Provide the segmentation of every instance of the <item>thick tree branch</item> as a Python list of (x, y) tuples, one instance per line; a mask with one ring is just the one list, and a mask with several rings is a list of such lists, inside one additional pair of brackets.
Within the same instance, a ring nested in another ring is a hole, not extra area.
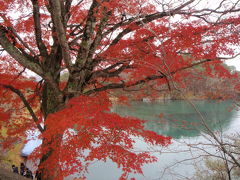
[(4, 26), (0, 26), (0, 43), (3, 48), (17, 61), (24, 67), (29, 68), (27, 69), (31, 70), (37, 74), (43, 77), (44, 73), (40, 65), (22, 54), (9, 40), (6, 36), (6, 32), (7, 34), (8, 32)]
[(53, 19), (54, 24), (56, 29), (58, 40), (62, 50), (63, 58), (67, 68), (68, 68), (71, 73), (71, 68), (72, 64), (71, 60), (70, 51), (68, 43), (66, 36), (66, 31), (62, 17), (61, 4), (59, 0), (50, 0), (52, 7), (52, 11), (51, 11)]
[(71, 15), (70, 12), (71, 5), (73, 0), (65, 0), (65, 4), (63, 0), (61, 3), (62, 13), (62, 17), (64, 20), (64, 25), (67, 26), (67, 23)]
[(40, 124), (39, 120), (33, 110), (31, 106), (28, 102), (23, 94), (20, 90), (13, 87), (14, 86), (8, 85), (0, 84), (2, 86), (5, 88), (10, 90), (19, 96), (22, 101), (29, 112), (38, 129), (41, 133), (44, 131), (44, 130)]
[(91, 44), (88, 56), (88, 59), (92, 59), (94, 53), (97, 47), (102, 39), (103, 35), (101, 34), (103, 34), (103, 30), (105, 27), (107, 23), (108, 18), (110, 14), (111, 13), (106, 11), (108, 10), (105, 8), (104, 8), (103, 12), (104, 11), (102, 16), (103, 16), (100, 21), (100, 22), (97, 33), (96, 32), (96, 36), (92, 44)]
[(97, 11), (96, 9), (99, 5), (97, 1), (98, 0), (93, 0), (92, 4), (89, 10), (87, 18), (85, 27), (84, 28), (83, 36), (82, 41), (80, 45), (80, 47), (77, 58), (76, 65), (77, 66), (82, 68), (83, 67), (84, 67), (87, 61), (88, 53), (89, 55), (89, 50), (93, 40), (92, 41), (93, 34), (94, 36), (94, 31), (96, 24), (96, 15)]
[[(0, 26), (0, 43), (4, 50), (8, 52), (9, 55), (13, 57), (16, 61), (24, 67), (32, 71), (40, 76), (45, 80), (55, 89), (56, 93), (62, 96), (62, 93), (59, 88), (57, 83), (54, 80), (51, 73), (49, 72), (45, 72), (39, 64), (39, 63), (33, 60), (35, 59), (31, 56), (30, 55), (21, 53), (9, 40), (6, 36), (6, 35), (8, 32), (4, 26)], [(61, 98), (63, 97), (58, 97)]]
[(40, 52), (40, 55), (44, 57), (47, 57), (48, 54), (47, 49), (44, 43), (43, 44), (42, 35), (40, 19), (40, 13), (39, 9), (38, 0), (30, 0), (32, 1), (33, 9), (34, 26), (35, 30), (35, 36), (37, 45)]

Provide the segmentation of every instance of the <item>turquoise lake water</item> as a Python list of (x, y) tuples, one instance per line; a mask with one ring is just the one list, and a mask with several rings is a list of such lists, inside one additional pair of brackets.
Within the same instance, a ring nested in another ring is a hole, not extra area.
[[(202, 158), (197, 158), (202, 152), (193, 147), (189, 147), (189, 144), (209, 143), (212, 139), (208, 139), (206, 128), (202, 125), (202, 121), (199, 115), (189, 103), (185, 101), (169, 101), (165, 102), (133, 102), (129, 105), (114, 105), (112, 111), (124, 116), (129, 116), (136, 117), (140, 119), (146, 120), (145, 127), (146, 129), (154, 131), (161, 135), (170, 136), (173, 138), (173, 143), (169, 146), (165, 148), (161, 147), (150, 147), (142, 140), (138, 140), (136, 144), (136, 151), (149, 151), (154, 153), (151, 153), (159, 158), (158, 162), (143, 166), (144, 175), (134, 174), (129, 174), (129, 180), (132, 176), (138, 180), (165, 180), (188, 179), (192, 179), (195, 171), (195, 167), (202, 164)], [(239, 132), (240, 122), (240, 112), (236, 109), (231, 101), (226, 101), (222, 102), (218, 101), (194, 101), (193, 103), (201, 113), (207, 126), (214, 131), (218, 132), (229, 133)], [(104, 179), (105, 180), (116, 180), (121, 176), (121, 171), (115, 164), (110, 161), (106, 162), (97, 162), (90, 166), (87, 176), (88, 180)], [(213, 154), (216, 150), (210, 146), (205, 146), (206, 150)]]

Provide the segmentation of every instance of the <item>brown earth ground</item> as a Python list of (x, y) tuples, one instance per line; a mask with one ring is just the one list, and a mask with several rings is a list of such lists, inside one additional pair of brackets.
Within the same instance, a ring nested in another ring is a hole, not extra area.
[[(26, 178), (18, 174), (14, 173), (13, 173), (9, 170), (5, 168), (0, 167), (0, 180), (31, 180), (28, 178)], [(78, 178), (74, 178), (71, 180), (84, 180), (86, 179)]]
[(0, 180), (29, 180), (29, 178), (26, 178), (22, 176), (15, 173), (13, 173), (7, 169), (3, 168), (0, 168)]

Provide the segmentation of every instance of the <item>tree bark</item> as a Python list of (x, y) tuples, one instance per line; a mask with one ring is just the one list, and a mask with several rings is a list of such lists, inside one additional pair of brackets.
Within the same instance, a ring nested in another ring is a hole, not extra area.
[[(53, 143), (55, 147), (57, 143), (60, 148), (62, 140), (62, 136), (60, 135), (55, 135), (55, 137), (52, 137), (53, 139), (51, 143), (50, 143), (47, 141), (46, 143), (44, 138), (42, 144), (42, 149), (44, 149), (48, 148), (48, 151), (44, 152), (41, 159), (40, 158), (39, 170), (41, 173), (41, 179), (44, 180), (61, 180), (63, 179), (60, 161), (59, 151), (54, 148), (51, 147), (52, 143)], [(56, 160), (57, 159), (59, 160)]]
[[(58, 147), (60, 147), (62, 142), (62, 134), (54, 134), (53, 132), (52, 138), (51, 136), (49, 141), (49, 139), (43, 138), (42, 147), (42, 156), (40, 160), (39, 169), (41, 173), (41, 179), (44, 180), (59, 180), (63, 179), (61, 171), (61, 166), (59, 162), (60, 158), (59, 154)], [(58, 111), (64, 106), (62, 106), (64, 103), (62, 99), (62, 102), (56, 93), (56, 92), (51, 86), (50, 84), (46, 83), (45, 82), (43, 89), (42, 100), (41, 109), (44, 116), (45, 121), (44, 122), (44, 131), (48, 130), (47, 121), (48, 121), (48, 117), (49, 115)]]

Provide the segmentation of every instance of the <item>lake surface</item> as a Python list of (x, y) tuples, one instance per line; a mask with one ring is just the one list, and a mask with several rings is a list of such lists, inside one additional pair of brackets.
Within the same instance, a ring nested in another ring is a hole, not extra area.
[[(145, 102), (133, 102), (129, 105), (114, 105), (111, 110), (123, 116), (131, 116), (146, 120), (145, 127), (146, 129), (154, 131), (159, 134), (173, 137), (173, 143), (167, 147), (149, 147), (143, 140), (138, 140), (136, 144), (136, 150), (141, 151), (149, 151), (154, 153), (152, 154), (158, 157), (159, 161), (155, 163), (145, 165), (143, 168), (144, 175), (134, 174), (129, 174), (129, 180), (132, 176), (138, 180), (155, 180), (159, 179), (164, 180), (187, 179), (187, 178), (191, 179), (195, 171), (194, 164), (195, 163), (199, 165), (200, 162), (199, 157), (192, 161), (191, 159), (196, 157), (202, 153), (189, 146), (189, 144), (196, 144), (200, 142), (207, 142), (206, 136), (206, 128), (203, 127), (201, 119), (199, 115), (189, 103), (185, 101), (169, 101), (165, 102), (153, 102), (149, 103)], [(233, 133), (239, 131), (240, 123), (240, 112), (233, 108), (232, 102), (228, 101), (221, 102), (215, 101), (195, 101), (193, 102), (202, 115), (207, 125), (214, 131), (220, 131), (226, 133)], [(110, 161), (105, 162), (96, 162), (90, 165), (87, 177), (88, 180), (95, 180), (99, 179), (110, 180), (117, 180), (121, 175), (121, 171), (115, 164)], [(214, 153), (215, 149), (208, 148), (209, 151)]]
[[(202, 158), (198, 158), (203, 152), (198, 150), (194, 144), (203, 143), (208, 143), (213, 140), (206, 135), (206, 128), (202, 124), (200, 116), (188, 102), (184, 101), (149, 102), (139, 102), (131, 102), (130, 105), (121, 105), (115, 104), (112, 108), (112, 112), (115, 112), (122, 116), (128, 117), (126, 116), (136, 117), (145, 120), (145, 128), (148, 130), (154, 131), (159, 134), (173, 137), (173, 143), (167, 147), (155, 146), (150, 146), (145, 143), (143, 139), (136, 139), (135, 147), (136, 151), (147, 151), (158, 157), (158, 161), (154, 163), (144, 165), (142, 169), (144, 174), (129, 174), (129, 180), (133, 177), (137, 180), (171, 180), (192, 179), (195, 171), (195, 164), (198, 167), (203, 164)], [(240, 132), (240, 112), (233, 108), (233, 103), (230, 101), (218, 102), (220, 101), (193, 101), (194, 104), (201, 113), (207, 126), (214, 131), (229, 133)], [(89, 165), (89, 173), (86, 174), (87, 180), (118, 180), (122, 172), (112, 161), (102, 162), (96, 161)], [(30, 141), (26, 146), (25, 153), (29, 154), (35, 146), (39, 145), (42, 141)], [(216, 149), (213, 149), (210, 145), (203, 148), (210, 153), (216, 153)], [(69, 177), (64, 180), (70, 180), (74, 177)], [(31, 162), (29, 162), (29, 167), (31, 167)]]

